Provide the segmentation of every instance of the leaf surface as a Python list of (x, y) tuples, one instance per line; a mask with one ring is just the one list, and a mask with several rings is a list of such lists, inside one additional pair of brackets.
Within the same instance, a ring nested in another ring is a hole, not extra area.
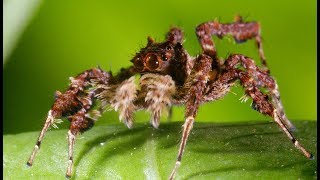
[[(297, 128), (294, 134), (303, 145), (315, 155), (315, 160), (308, 160), (297, 150), (275, 123), (259, 123), (255, 122), (222, 124), (212, 123), (196, 123), (190, 136), (176, 179), (244, 179), (316, 179), (317, 175), (316, 170), (316, 138), (316, 122), (310, 121), (294, 121)], [(173, 123), (162, 123), (158, 129), (153, 129), (147, 124), (136, 124), (133, 129), (128, 129), (123, 125), (97, 126), (77, 137), (76, 141), (74, 161), (75, 159), (74, 173), (72, 179), (86, 179), (90, 178), (97, 179), (126, 179), (167, 179), (174, 165), (178, 150), (178, 146), (180, 139), (182, 121)], [(27, 167), (26, 162), (31, 152), (39, 132), (32, 132), (3, 136), (4, 144), (3, 161), (4, 179), (41, 179), (45, 177), (51, 179), (61, 179), (65, 177), (67, 162), (67, 148), (66, 130), (51, 130), (46, 135), (32, 167)]]

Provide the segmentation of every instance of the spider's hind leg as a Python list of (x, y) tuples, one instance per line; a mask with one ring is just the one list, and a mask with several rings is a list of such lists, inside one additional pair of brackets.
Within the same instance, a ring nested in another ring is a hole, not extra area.
[[(261, 71), (254, 63), (254, 61), (249, 58), (242, 55), (235, 54), (230, 56), (226, 61), (226, 70), (231, 71), (237, 72), (236, 75), (245, 89), (245, 93), (253, 99), (252, 107), (256, 110), (265, 115), (272, 117), (275, 121), (285, 133), (295, 146), (298, 149), (304, 154), (304, 156), (310, 159), (313, 157), (311, 153), (306, 150), (297, 140), (290, 131), (289, 129), (294, 127), (291, 123), (286, 117), (281, 104), (280, 97), (276, 82), (270, 75), (265, 72)], [(246, 70), (243, 70), (236, 68), (239, 64), (241, 66)], [(261, 88), (266, 88), (268, 92), (264, 93), (262, 92)]]

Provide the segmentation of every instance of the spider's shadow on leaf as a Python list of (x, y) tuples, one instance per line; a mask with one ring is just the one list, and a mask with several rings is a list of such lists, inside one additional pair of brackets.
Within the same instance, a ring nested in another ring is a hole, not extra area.
[[(185, 156), (182, 162), (181, 170), (189, 165), (187, 161), (192, 158), (192, 154), (203, 154), (207, 157), (219, 155), (231, 159), (228, 156), (240, 155), (251, 156), (257, 165), (242, 163), (241, 165), (231, 164), (221, 167), (216, 167), (214, 161), (209, 163), (210, 167), (206, 168), (206, 170), (200, 169), (191, 172), (183, 176), (184, 180), (200, 176), (211, 175), (221, 172), (238, 171), (244, 169), (247, 171), (281, 171), (295, 167), (302, 167), (301, 176), (307, 178), (314, 177), (314, 168), (316, 162), (312, 162), (304, 158), (294, 147), (290, 141), (278, 127), (274, 122), (225, 124), (201, 123), (196, 122), (193, 129), (192, 133), (189, 138), (187, 146)], [(172, 123), (163, 123), (159, 129), (154, 129), (147, 125), (139, 125), (132, 129), (124, 129), (119, 132), (116, 130), (93, 139), (85, 143), (84, 147), (77, 155), (74, 168), (76, 169), (82, 158), (94, 148), (98, 147), (101, 143), (105, 143), (108, 147), (104, 149), (100, 157), (94, 161), (94, 165), (99, 165), (104, 163), (113, 156), (122, 154), (132, 150), (133, 147), (142, 147), (146, 141), (152, 139), (156, 140), (157, 144), (155, 148), (161, 148), (165, 151), (175, 149), (174, 155), (169, 163), (174, 162), (176, 153), (178, 152), (178, 148), (181, 135), (181, 126), (184, 122), (176, 122)], [(97, 166), (89, 167), (88, 175), (91, 177), (97, 176)], [(117, 141), (118, 138), (124, 138), (125, 140), (110, 144), (108, 142), (113, 140)], [(166, 172), (161, 172), (161, 174), (169, 174), (171, 169)], [(75, 172), (72, 179), (77, 177)]]
[[(106, 148), (106, 149), (101, 156), (101, 157), (94, 163), (99, 165), (113, 156), (119, 154), (125, 153), (125, 152), (130, 150), (130, 148), (124, 148), (126, 147), (133, 146), (137, 147), (142, 145), (146, 139), (142, 137), (146, 134), (146, 129), (150, 129), (149, 128), (145, 126), (142, 126), (131, 129), (126, 129), (119, 132), (112, 132), (95, 138), (85, 143), (85, 146), (78, 154), (74, 164), (74, 171), (75, 171), (81, 160), (81, 159), (93, 149), (101, 145), (101, 143), (106, 143), (109, 141), (115, 140), (122, 137), (140, 134), (140, 136), (133, 138), (128, 141), (125, 141), (117, 144), (116, 148), (112, 147)], [(95, 167), (92, 167), (89, 171), (91, 175), (96, 174), (95, 169)], [(76, 172), (72, 177), (72, 179), (76, 179)]]
[[(199, 171), (188, 175), (182, 179), (191, 179), (203, 176), (213, 175), (216, 173), (222, 172), (226, 172), (237, 171), (245, 169), (245, 171), (261, 171), (262, 169), (261, 167), (257, 166), (253, 167), (247, 166), (240, 167), (231, 165), (231, 166), (223, 168), (218, 168), (214, 170)], [(302, 160), (292, 163), (288, 163), (285, 165), (281, 166), (281, 168), (277, 167), (264, 167), (263, 170), (268, 171), (276, 171), (274, 170), (281, 171), (285, 171), (289, 169), (298, 164), (303, 164), (306, 162)], [(312, 174), (314, 173), (309, 170), (309, 171), (304, 172), (307, 174)], [(306, 178), (310, 178), (310, 176), (306, 175), (304, 176), (304, 173), (300, 174)]]

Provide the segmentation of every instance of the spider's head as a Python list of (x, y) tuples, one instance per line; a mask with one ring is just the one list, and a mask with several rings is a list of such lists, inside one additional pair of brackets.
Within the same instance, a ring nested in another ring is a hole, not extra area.
[(155, 73), (168, 74), (170, 64), (175, 60), (175, 57), (177, 57), (177, 53), (181, 52), (182, 47), (181, 43), (177, 42), (177, 43), (170, 41), (169, 40), (161, 43), (157, 43), (150, 37), (148, 37), (148, 42), (146, 47), (141, 49), (139, 53), (137, 53), (133, 59), (130, 61), (134, 63), (135, 70), (141, 73), (151, 72)]

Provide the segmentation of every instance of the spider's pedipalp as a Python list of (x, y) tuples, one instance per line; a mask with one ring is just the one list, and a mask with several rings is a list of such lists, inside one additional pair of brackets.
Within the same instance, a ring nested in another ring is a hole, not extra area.
[[(135, 81), (135, 77), (133, 76), (128, 79), (123, 81), (117, 88), (110, 101), (111, 106), (117, 111), (119, 112), (119, 121), (123, 120), (129, 129), (133, 126), (133, 112), (134, 112), (136, 108), (134, 104), (134, 101), (137, 97), (137, 86), (134, 81)], [(104, 92), (107, 93), (109, 92)]]
[(169, 75), (164, 75), (166, 76), (155, 74), (145, 74), (140, 78), (140, 82), (141, 90), (142, 92), (145, 96), (144, 100), (146, 104), (146, 109), (151, 112), (151, 119), (150, 121), (153, 126), (153, 127), (158, 128), (160, 121), (160, 117), (162, 112), (165, 111), (168, 106), (171, 106), (172, 102), (172, 98), (176, 91), (175, 83)]

